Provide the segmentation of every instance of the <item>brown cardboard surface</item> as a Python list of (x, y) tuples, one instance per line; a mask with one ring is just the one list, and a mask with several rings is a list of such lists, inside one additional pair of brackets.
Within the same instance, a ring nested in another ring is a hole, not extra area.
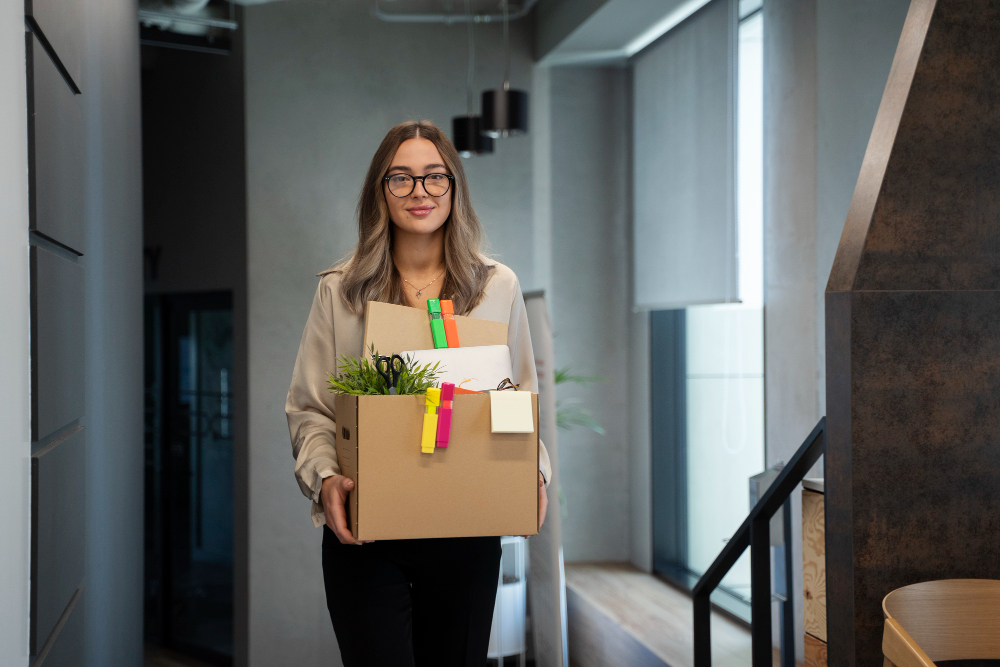
[(490, 400), (487, 394), (455, 396), (450, 446), (436, 449), (433, 454), (421, 454), (420, 438), (424, 409), (424, 396), (336, 396), (338, 422), (337, 445), (342, 471), (357, 482), (350, 496), (351, 522), (356, 539), (366, 540), (497, 535), (529, 535), (537, 533), (538, 469), (539, 442), (537, 393), (532, 398), (536, 428), (533, 434), (494, 434), (490, 432)]
[[(380, 355), (389, 355), (409, 350), (434, 349), (427, 310), (379, 302), (368, 302), (366, 306), (364, 348), (366, 354), (372, 344)], [(507, 344), (507, 323), (455, 315), (461, 347)]]
[[(341, 470), (341, 474), (353, 480), (357, 490), (358, 476), (357, 418), (358, 414), (356, 397), (348, 395), (336, 395), (335, 400), (335, 412), (337, 423), (337, 430), (336, 445), (338, 460)], [(349, 497), (347, 519), (353, 533), (357, 536), (358, 498), (357, 492), (352, 492)]]

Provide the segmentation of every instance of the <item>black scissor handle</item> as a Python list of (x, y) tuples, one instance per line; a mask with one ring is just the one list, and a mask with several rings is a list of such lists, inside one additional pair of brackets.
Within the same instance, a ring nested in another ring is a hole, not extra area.
[(376, 370), (382, 376), (386, 383), (390, 394), (397, 394), (396, 388), (404, 365), (402, 357), (397, 354), (390, 356), (379, 356), (376, 361)]

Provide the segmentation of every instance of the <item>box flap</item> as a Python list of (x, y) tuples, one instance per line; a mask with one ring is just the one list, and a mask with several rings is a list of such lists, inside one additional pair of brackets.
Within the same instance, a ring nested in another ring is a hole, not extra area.
[[(434, 349), (427, 310), (379, 302), (368, 302), (366, 306), (364, 346), (365, 355), (373, 343), (380, 355), (389, 355), (408, 350)], [(461, 347), (469, 347), (507, 344), (507, 323), (455, 315)]]

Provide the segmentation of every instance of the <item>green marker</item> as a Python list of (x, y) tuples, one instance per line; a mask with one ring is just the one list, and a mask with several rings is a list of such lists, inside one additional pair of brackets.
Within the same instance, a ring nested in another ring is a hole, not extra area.
[(441, 308), (439, 299), (428, 299), (427, 304), (430, 317), (430, 321), (432, 337), (435, 349), (446, 348), (448, 347), (446, 334), (442, 317)]

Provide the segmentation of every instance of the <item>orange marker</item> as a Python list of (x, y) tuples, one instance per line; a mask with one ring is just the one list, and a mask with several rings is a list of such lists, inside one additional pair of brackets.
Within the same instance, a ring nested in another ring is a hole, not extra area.
[(456, 348), (460, 347), (457, 328), (457, 324), (454, 318), (454, 310), (452, 300), (443, 298), (440, 302), (441, 310), (447, 342), (447, 348)]

